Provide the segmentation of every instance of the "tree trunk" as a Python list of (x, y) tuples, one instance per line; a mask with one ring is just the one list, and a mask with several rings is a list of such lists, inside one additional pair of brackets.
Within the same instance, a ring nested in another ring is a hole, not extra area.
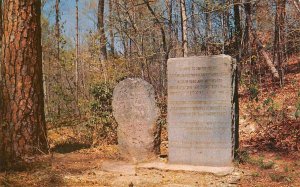
[(210, 55), (210, 50), (211, 34), (212, 28), (211, 19), (211, 15), (210, 11), (211, 11), (209, 7), (210, 5), (210, 1), (208, 1), (205, 6), (206, 6), (205, 9), (207, 12), (205, 14), (206, 25), (205, 32), (205, 41), (206, 55)]
[(107, 60), (107, 55), (106, 42), (107, 42), (105, 34), (104, 25), (104, 14), (105, 0), (99, 0), (98, 7), (98, 29), (100, 36), (100, 60)]
[(42, 69), (41, 22), (40, 24), (41, 9), (41, 0), (4, 0), (4, 27), (2, 59), (3, 91), (2, 90), (3, 98), (2, 117), (1, 121), (0, 135), (1, 139), (0, 167), (9, 167), (17, 165), (22, 158), (39, 152), (43, 152), (47, 150), (46, 137), (46, 131), (44, 111), (44, 103)]
[[(234, 0), (234, 19), (235, 29), (235, 33), (236, 49), (239, 49), (240, 49), (242, 35), (241, 26), (240, 11), (239, 6), (240, 0)], [(241, 55), (240, 50), (239, 51), (238, 58), (241, 58)]]
[(285, 28), (286, 8), (286, 0), (277, 0), (276, 2), (276, 6), (275, 25), (274, 44), (273, 59), (274, 64), (277, 65), (277, 68), (279, 72), (279, 75), (281, 83), (283, 83), (283, 79), (284, 75), (283, 66), (285, 59), (286, 61), (285, 44), (285, 37), (286, 37), (285, 32)]
[(246, 0), (246, 3), (245, 1), (244, 6), (246, 18), (245, 23), (246, 21), (245, 31), (243, 41), (243, 54), (251, 57), (252, 55), (251, 38), (250, 40), (251, 36), (252, 24), (251, 18), (252, 14), (252, 9), (251, 0)]
[(111, 41), (110, 45), (112, 56), (115, 56), (115, 42), (114, 37), (113, 22), (113, 0), (109, 0), (109, 14), (110, 30), (109, 28), (110, 36), (110, 41), (111, 39), (110, 43)]
[(263, 45), (257, 35), (255, 31), (252, 31), (252, 34), (256, 43), (258, 50), (262, 55), (265, 60), (267, 65), (271, 71), (272, 75), (273, 73), (274, 78), (279, 79), (279, 74), (277, 70), (271, 60), (268, 54), (265, 50)]
[[(56, 59), (58, 66), (59, 71), (58, 74), (58, 79), (60, 82), (60, 88), (62, 88), (62, 69), (60, 59), (60, 10), (59, 8), (60, 4), (60, 0), (56, 0), (55, 5), (55, 13), (56, 11), (55, 18), (56, 22), (55, 23), (55, 28), (56, 44), (57, 45), (56, 48), (57, 48)], [(59, 118), (61, 114), (61, 103), (62, 105), (61, 99), (59, 95), (57, 95), (57, 114)]]
[(104, 78), (106, 83), (108, 78), (107, 71), (106, 67), (105, 62), (107, 59), (107, 55), (106, 42), (107, 42), (105, 34), (104, 25), (104, 14), (105, 0), (99, 0), (98, 5), (98, 31), (100, 35), (100, 60), (103, 71)]
[(197, 38), (197, 34), (196, 29), (197, 31), (196, 20), (196, 9), (195, 2), (190, 2), (192, 3), (191, 8), (191, 23), (192, 29), (191, 27), (192, 31), (192, 41), (194, 50), (193, 51), (194, 55), (197, 55), (199, 50), (198, 45)]
[(239, 80), (241, 76), (242, 66), (241, 59), (242, 51), (241, 46), (242, 34), (241, 27), (240, 10), (239, 6), (240, 0), (234, 0), (234, 14), (235, 34), (235, 46), (237, 50), (238, 48), (238, 53), (236, 57), (237, 63), (237, 67), (234, 79), (235, 81), (234, 93), (235, 109), (235, 155), (234, 153), (235, 158), (238, 156), (237, 153), (238, 148), (239, 150), (239, 98), (238, 94), (239, 86)]
[(188, 53), (188, 49), (187, 32), (187, 22), (186, 7), (185, 0), (180, 0), (181, 14), (181, 23), (182, 39), (182, 55), (183, 57), (187, 57)]
[(78, 115), (80, 114), (79, 105), (78, 100), (79, 102), (79, 94), (80, 90), (79, 79), (79, 15), (78, 4), (78, 0), (76, 0), (76, 53), (75, 70), (75, 81), (76, 91), (75, 95), (76, 99), (76, 114)]
[(227, 7), (226, 1), (224, 0), (223, 0), (219, 3), (221, 3), (222, 10), (220, 14), (220, 19), (222, 30), (222, 54), (228, 53), (226, 50), (225, 52), (226, 48), (225, 46), (231, 34), (230, 26), (229, 21), (230, 20), (229, 18), (231, 13), (228, 12), (230, 12)]
[(173, 5), (174, 1), (170, 0), (165, 0), (165, 2), (168, 18), (168, 27), (169, 43), (169, 50), (168, 48), (169, 52), (173, 47), (174, 43), (173, 39), (175, 38), (174, 36), (175, 34), (172, 28), (173, 22)]
[(60, 54), (60, 12), (59, 8), (60, 4), (60, 0), (56, 0), (55, 7), (55, 13), (56, 11), (55, 18), (55, 27), (57, 43), (57, 59), (59, 62)]
[(240, 0), (234, 0), (234, 15), (235, 33), (235, 48), (238, 49), (238, 54), (236, 56), (237, 61), (238, 73), (239, 77), (241, 77), (242, 65), (241, 61), (242, 53), (241, 43), (242, 37), (241, 23), (240, 14), (240, 10), (239, 6)]

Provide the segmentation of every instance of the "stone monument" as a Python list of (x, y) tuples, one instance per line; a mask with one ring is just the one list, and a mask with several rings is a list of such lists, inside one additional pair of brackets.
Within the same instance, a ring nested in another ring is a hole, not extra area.
[(198, 57), (180, 58), (176, 58), (168, 60), (168, 123), (169, 145), (169, 164), (177, 164), (201, 166), (206, 166), (227, 167), (232, 166), (235, 139), (234, 108), (234, 93), (235, 71), (236, 67), (235, 62), (230, 56), (222, 55), (215, 56)]
[(118, 128), (117, 132), (118, 136), (118, 145), (121, 156), (126, 159), (136, 163), (150, 160), (156, 157), (159, 152), (160, 136), (160, 129), (156, 123), (159, 116), (159, 111), (155, 101), (155, 94), (153, 86), (141, 79), (133, 78), (129, 78), (122, 81), (114, 88), (112, 105), (113, 109), (113, 114), (118, 124)]

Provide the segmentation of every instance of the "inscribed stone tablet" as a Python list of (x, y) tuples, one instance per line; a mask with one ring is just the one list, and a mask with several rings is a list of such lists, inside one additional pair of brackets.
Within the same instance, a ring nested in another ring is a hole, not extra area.
[(170, 59), (168, 62), (168, 122), (169, 144), (169, 162), (176, 164), (184, 164), (204, 166), (231, 166), (233, 158), (234, 136), (234, 127), (232, 119), (233, 111), (233, 73), (235, 69), (235, 64), (230, 56), (222, 55), (217, 56), (180, 58)]
[(154, 89), (152, 85), (141, 79), (135, 79), (129, 78), (119, 83), (114, 89), (112, 105), (113, 107), (113, 114), (118, 124), (118, 144), (121, 155), (124, 158), (136, 162), (141, 162), (149, 160), (156, 157), (159, 152), (160, 134), (160, 130), (156, 123), (159, 115), (159, 108), (156, 106)]

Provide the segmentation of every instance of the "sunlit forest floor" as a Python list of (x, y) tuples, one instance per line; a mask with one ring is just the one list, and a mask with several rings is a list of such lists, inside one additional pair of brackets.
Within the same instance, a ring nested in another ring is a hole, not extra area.
[[(83, 133), (73, 126), (67, 125), (60, 125), (49, 130), (49, 141), (52, 148), (51, 154), (27, 159), (32, 163), (18, 171), (0, 173), (0, 186), (131, 186), (168, 186), (172, 187), (193, 186), (300, 186), (300, 117), (297, 111), (300, 100), (300, 64), (296, 58), (289, 63), (285, 83), (283, 87), (273, 83), (269, 78), (262, 77), (258, 85), (250, 90), (242, 83), (240, 87), (240, 143), (239, 157), (235, 164), (235, 170), (231, 175), (221, 176), (223, 175), (202, 174), (194, 172), (182, 172), (139, 169), (135, 170), (134, 166), (120, 160), (117, 145), (104, 145), (92, 148), (81, 140)], [(167, 137), (166, 128), (163, 128), (162, 135), (161, 160), (166, 162), (167, 146)]]

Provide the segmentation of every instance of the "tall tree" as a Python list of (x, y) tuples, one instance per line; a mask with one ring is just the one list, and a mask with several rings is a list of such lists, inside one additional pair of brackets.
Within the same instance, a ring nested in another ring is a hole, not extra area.
[(278, 68), (281, 83), (283, 84), (283, 79), (284, 75), (283, 66), (285, 59), (286, 61), (286, 56), (285, 47), (286, 43), (285, 39), (286, 37), (285, 30), (286, 8), (286, 0), (277, 0), (276, 3), (275, 25), (274, 44), (274, 48), (273, 61), (277, 66), (277, 70)]
[(41, 0), (4, 0), (4, 14), (3, 18), (4, 24), (4, 33), (2, 43), (3, 46), (1, 71), (3, 76), (3, 88), (2, 92), (3, 98), (3, 107), (1, 108), (2, 118), (0, 121), (1, 125), (0, 132), (1, 142), (0, 151), (0, 167), (6, 167), (15, 166), (22, 157), (31, 155), (40, 151), (44, 152), (47, 148), (46, 139), (46, 131), (44, 109), (43, 80), (42, 75), (42, 58), (41, 35), (41, 25), (40, 21), (41, 13)]
[(187, 30), (187, 19), (186, 8), (186, 4), (185, 0), (180, 0), (181, 14), (181, 25), (182, 41), (182, 55), (183, 57), (187, 57), (188, 51)]
[(79, 14), (78, 5), (78, 0), (76, 0), (76, 51), (75, 68), (75, 86), (76, 91), (75, 95), (76, 99), (76, 105), (77, 105), (76, 107), (78, 111), (78, 107), (79, 91), (79, 16), (78, 12)]
[[(56, 55), (56, 61), (58, 65), (59, 72), (58, 73), (58, 79), (62, 84), (62, 69), (60, 59), (60, 47), (61, 39), (60, 22), (60, 0), (56, 0), (55, 3), (55, 28), (56, 46), (56, 50), (57, 48)], [(57, 109), (57, 113), (59, 117), (61, 114), (61, 99), (59, 95), (57, 99), (58, 100)]]
[(207, 1), (206, 0), (205, 7), (205, 12), (206, 10), (205, 17), (206, 26), (205, 31), (205, 41), (206, 55), (210, 55), (211, 51), (210, 47), (211, 43), (212, 31), (211, 12), (210, 8), (211, 4), (211, 0)]
[(240, 12), (240, 0), (234, 0), (234, 15), (235, 33), (235, 48), (238, 49), (238, 55), (237, 53), (236, 57), (238, 64), (238, 68), (239, 76), (241, 75), (242, 67), (242, 63), (240, 62), (242, 55), (241, 41), (242, 37), (241, 23)]
[(191, 4), (191, 21), (192, 37), (193, 53), (195, 55), (197, 55), (199, 49), (198, 45), (197, 28), (196, 23), (198, 20), (196, 18), (196, 6), (195, 2), (191, 2), (192, 6)]
[(110, 27), (109, 31), (110, 35), (110, 45), (112, 56), (116, 55), (115, 54), (115, 45), (114, 34), (113, 25), (112, 27), (113, 23), (113, 12), (114, 10), (113, 7), (114, 9), (113, 4), (113, 0), (109, 0), (109, 19), (110, 25), (109, 23)]
[(252, 56), (251, 38), (252, 22), (251, 23), (252, 9), (252, 5), (250, 0), (246, 0), (244, 3), (244, 8), (246, 17), (245, 20), (245, 31), (243, 41), (243, 51), (244, 55)]
[(105, 35), (104, 22), (104, 14), (105, 0), (99, 0), (98, 7), (98, 29), (100, 36), (100, 60), (107, 60), (107, 53), (106, 44), (107, 40)]
[(57, 59), (59, 62), (60, 58), (60, 10), (59, 8), (60, 4), (60, 0), (56, 0), (55, 5), (55, 27), (57, 47)]
[(106, 45), (107, 41), (105, 33), (104, 24), (104, 16), (105, 0), (99, 0), (98, 3), (98, 26), (97, 24), (99, 34), (100, 36), (100, 60), (103, 71), (103, 75), (104, 75), (105, 82), (107, 82), (107, 77), (108, 75), (106, 67), (105, 62), (108, 58), (107, 53)]

